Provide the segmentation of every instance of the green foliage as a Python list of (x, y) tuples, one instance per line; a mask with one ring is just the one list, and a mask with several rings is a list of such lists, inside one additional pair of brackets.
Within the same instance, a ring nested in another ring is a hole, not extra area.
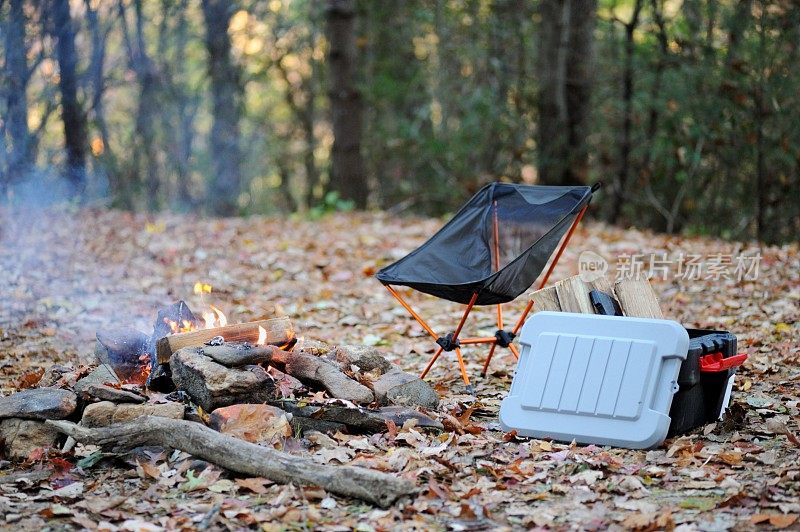
[(334, 212), (348, 212), (353, 210), (355, 206), (354, 202), (351, 200), (345, 200), (341, 198), (339, 192), (335, 191), (330, 191), (323, 197), (322, 202), (309, 209), (309, 217), (312, 219), (319, 219)]
[[(596, 14), (594, 78), (588, 145), (590, 179), (608, 183), (595, 204), (607, 220), (666, 231), (778, 242), (795, 240), (800, 231), (800, 44), (800, 6), (788, 1), (746, 0), (726, 1), (599, 0)], [(360, 149), (368, 177), (372, 206), (399, 212), (409, 210), (436, 215), (453, 210), (483, 184), (493, 180), (536, 182), (540, 83), (545, 74), (539, 71), (540, 3), (499, 0), (379, 2), (356, 0), (357, 85), (364, 110)], [(133, 3), (96, 3), (97, 29), (91, 25), (86, 10), (75, 10), (81, 92), (89, 126), (91, 189), (106, 190), (110, 205), (127, 209), (146, 209), (156, 205), (178, 210), (197, 209), (207, 197), (215, 163), (210, 147), (213, 104), (209, 88), (202, 10), (197, 1), (142, 1), (143, 40), (156, 74), (152, 91), (160, 114), (151, 126), (152, 142), (144, 143), (139, 122), (141, 85), (130, 43), (137, 38)], [(236, 2), (229, 30), (233, 59), (243, 72), (243, 105), (240, 121), (243, 184), (238, 202), (243, 213), (301, 212), (313, 217), (351, 208), (328, 190), (332, 134), (324, 2), (275, 0), (267, 2)], [(42, 30), (42, 13), (35, 2), (27, 2), (26, 34), (31, 77), (26, 91), (35, 163), (40, 169), (64, 166), (63, 130), (54, 101), (58, 79), (53, 46)], [(632, 98), (624, 102), (626, 30), (637, 2), (642, 9), (632, 35)], [(105, 39), (101, 89), (93, 84), (94, 36)], [(5, 69), (0, 72), (0, 112), (6, 113), (12, 84)], [(0, 186), (12, 140), (4, 128), (0, 145)], [(621, 147), (626, 112), (631, 123), (629, 152), (624, 156)], [(148, 167), (158, 170), (159, 188), (154, 194), (145, 174)], [(8, 6), (0, 4), (0, 30), (10, 23)], [(6, 58), (5, 40), (0, 39), (0, 57)]]

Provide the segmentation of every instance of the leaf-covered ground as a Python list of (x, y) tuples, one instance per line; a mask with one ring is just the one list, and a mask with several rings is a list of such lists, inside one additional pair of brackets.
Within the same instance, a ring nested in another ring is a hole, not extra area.
[[(724, 420), (647, 452), (521, 439), (502, 433), (497, 422), (498, 407), (510, 384), (514, 359), (506, 352), (495, 358), (488, 379), (478, 379), (484, 348), (466, 350), (467, 367), (477, 386), (474, 395), (466, 393), (453, 359), (443, 357), (431, 373), (443, 402), (437, 415), (450, 430), (439, 435), (406, 426), (378, 435), (285, 440), (276, 446), (329, 463), (351, 463), (397, 473), (417, 482), (419, 495), (385, 511), (313, 489), (276, 485), (262, 479), (240, 479), (183, 455), (151, 449), (94, 463), (93, 449), (79, 446), (74, 456), (42, 456), (23, 466), (3, 462), (3, 474), (23, 474), (31, 478), (14, 482), (0, 475), (0, 512), (9, 528), (91, 528), (137, 530), (189, 528), (346, 529), (489, 529), (542, 527), (593, 529), (611, 527), (650, 529), (676, 527), (707, 529), (800, 526), (800, 448), (798, 418), (800, 395), (800, 257), (797, 245), (768, 248), (703, 239), (687, 239), (619, 229), (589, 222), (580, 228), (554, 274), (554, 281), (576, 273), (579, 252), (592, 249), (613, 263), (618, 256), (646, 253), (695, 254), (708, 257), (762, 254), (757, 280), (683, 279), (675, 271), (654, 281), (666, 315), (688, 326), (723, 328), (735, 332), (750, 358), (738, 376), (731, 414)], [(176, 215), (152, 217), (100, 210), (72, 212), (0, 212), (0, 386), (4, 394), (15, 390), (30, 372), (53, 365), (91, 363), (96, 329), (127, 324), (148, 332), (157, 307), (184, 298), (197, 309), (212, 301), (237, 322), (286, 312), (302, 335), (334, 343), (367, 343), (381, 346), (393, 361), (418, 372), (432, 352), (430, 340), (370, 274), (420, 244), (442, 221), (344, 213), (315, 221), (268, 218), (218, 220)], [(453, 326), (458, 307), (409, 291), (409, 298), (440, 332)], [(484, 308), (467, 322), (467, 335), (493, 334), (494, 308)], [(514, 320), (526, 301), (522, 298), (506, 307), (507, 320)], [(212, 294), (193, 295), (196, 281), (211, 284)]]

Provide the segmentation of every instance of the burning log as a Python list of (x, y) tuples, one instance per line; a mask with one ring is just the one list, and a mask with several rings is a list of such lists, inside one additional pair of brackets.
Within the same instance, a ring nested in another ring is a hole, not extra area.
[(335, 466), (319, 464), (309, 459), (295, 456), (217, 432), (212, 429), (195, 422), (148, 416), (131, 422), (91, 429), (68, 422), (45, 422), (81, 443), (97, 445), (122, 451), (141, 446), (154, 446), (167, 447), (183, 451), (232, 471), (248, 475), (264, 477), (276, 482), (318, 486), (332, 493), (361, 499), (386, 508), (398, 499), (415, 491), (415, 486), (410, 482), (395, 475), (355, 466)]
[[(159, 339), (156, 344), (157, 362), (161, 364), (168, 363), (172, 354), (185, 347), (202, 346), (219, 335), (227, 342), (246, 342), (282, 346), (290, 343), (295, 337), (292, 324), (288, 317), (282, 317), (273, 319), (244, 323), (174, 334)], [(261, 343), (259, 337), (260, 333), (265, 336)]]

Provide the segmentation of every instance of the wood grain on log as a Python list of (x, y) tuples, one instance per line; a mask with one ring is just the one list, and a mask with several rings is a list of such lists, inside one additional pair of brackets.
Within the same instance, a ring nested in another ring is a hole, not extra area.
[(531, 294), (531, 299), (533, 302), (532, 312), (547, 311), (561, 311), (561, 310), (555, 286), (551, 286), (536, 291)]
[(295, 337), (293, 326), (288, 317), (270, 319), (232, 325), (169, 335), (157, 341), (157, 359), (160, 364), (167, 363), (173, 353), (184, 347), (200, 346), (219, 335), (229, 342), (244, 342), (255, 343), (259, 335), (259, 325), (266, 330), (266, 339), (265, 344), (280, 346), (290, 343)]
[(219, 433), (210, 428), (194, 422), (148, 416), (129, 423), (115, 424), (108, 427), (91, 429), (70, 422), (52, 421), (47, 422), (63, 433), (85, 444), (97, 445), (119, 451), (124, 451), (140, 446), (157, 446), (178, 449), (237, 473), (268, 478), (276, 482), (318, 486), (332, 493), (361, 499), (387, 508), (401, 497), (412, 493), (416, 490), (412, 483), (397, 476), (355, 466), (336, 466), (319, 464), (309, 459), (295, 456)]
[(650, 283), (647, 279), (624, 279), (616, 282), (614, 290), (623, 312), (625, 316), (645, 318), (650, 318), (663, 319), (663, 315), (656, 295)]
[(574, 276), (563, 280), (555, 284), (555, 289), (558, 297), (558, 301), (562, 311), (567, 312), (594, 314), (589, 295), (589, 289), (579, 276)]
[(604, 275), (587, 283), (589, 290), (598, 290), (607, 294), (614, 297), (613, 285), (611, 280), (606, 276)]

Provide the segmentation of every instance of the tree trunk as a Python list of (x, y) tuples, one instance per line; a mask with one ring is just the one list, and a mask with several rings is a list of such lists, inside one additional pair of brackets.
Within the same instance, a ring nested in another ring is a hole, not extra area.
[[(177, 146), (177, 187), (180, 205), (191, 208), (195, 205), (195, 198), (192, 192), (191, 182), (191, 163), (192, 147), (195, 135), (194, 124), (198, 106), (198, 98), (189, 95), (187, 88), (182, 80), (176, 89), (176, 96), (178, 100), (178, 116), (179, 120)], [(182, 66), (186, 64), (186, 55), (188, 36), (188, 25), (186, 12), (188, 8), (188, 0), (181, 0), (178, 7), (179, 11), (176, 32), (176, 45), (175, 63)]]
[(329, 50), (330, 94), (334, 141), (332, 152), (332, 164), (329, 190), (338, 191), (343, 199), (352, 200), (359, 209), (366, 207), (368, 190), (361, 149), (361, 115), (362, 107), (361, 96), (355, 84), (356, 67), (355, 18), (354, 0), (329, 0), (326, 13), (328, 30)]
[(628, 186), (631, 167), (630, 155), (632, 144), (633, 101), (634, 79), (634, 54), (635, 48), (634, 33), (638, 25), (640, 12), (642, 7), (642, 0), (636, 0), (630, 21), (625, 24), (625, 50), (623, 72), (622, 91), (623, 122), (621, 131), (619, 168), (615, 185), (613, 189), (612, 209), (610, 216), (610, 222), (615, 223), (619, 217)]
[(86, 119), (82, 108), (77, 96), (77, 56), (75, 44), (75, 31), (71, 18), (69, 0), (54, 0), (53, 10), (54, 24), (54, 37), (57, 42), (56, 46), (59, 69), (59, 87), (61, 95), (62, 117), (64, 127), (65, 145), (67, 156), (66, 171), (65, 175), (69, 183), (71, 195), (80, 195), (86, 187)]
[(7, 71), (6, 79), (8, 84), (6, 104), (7, 108), (6, 128), (11, 140), (11, 150), (8, 161), (7, 173), (2, 183), (3, 187), (18, 181), (27, 174), (32, 164), (31, 140), (28, 125), (28, 108), (26, 91), (30, 74), (28, 68), (25, 41), (25, 30), (26, 20), (23, 8), (23, 0), (11, 0), (10, 3), (5, 46), (5, 67)]
[(587, 139), (589, 135), (589, 127), (591, 108), (591, 91), (593, 83), (594, 57), (594, 35), (597, 6), (597, 0), (572, 0), (573, 7), (570, 20), (569, 45), (567, 53), (566, 76), (567, 131), (569, 156), (568, 175), (568, 182), (574, 184), (585, 184), (589, 176)]
[(224, 216), (235, 215), (238, 211), (238, 198), (241, 184), (239, 119), (241, 114), (241, 88), (239, 68), (235, 65), (231, 56), (231, 44), (228, 32), (228, 26), (232, 15), (238, 7), (237, 3), (225, 0), (203, 0), (202, 5), (206, 28), (206, 45), (208, 56), (208, 65), (211, 84), (213, 121), (210, 142), (213, 161), (213, 173), (209, 187), (208, 202), (211, 210), (214, 214)]
[(107, 33), (101, 30), (97, 9), (92, 9), (91, 0), (85, 0), (88, 27), (91, 35), (91, 57), (89, 69), (89, 76), (92, 89), (92, 103), (91, 107), (95, 122), (103, 143), (103, 154), (110, 154), (108, 126), (106, 122), (103, 98), (105, 87), (105, 71), (106, 39)]
[(596, 0), (542, 0), (540, 7), (541, 20), (540, 31), (539, 70), (542, 76), (539, 103), (539, 175), (541, 183), (558, 185), (586, 183), (588, 175), (588, 156), (586, 142), (592, 82), (593, 50), (593, 36), (596, 14)]
[[(136, 166), (139, 173), (144, 175), (144, 181), (146, 193), (146, 203), (149, 210), (157, 210), (161, 204), (157, 146), (155, 123), (156, 117), (159, 112), (159, 97), (161, 81), (156, 66), (147, 51), (144, 35), (144, 19), (141, 0), (134, 1), (136, 43), (132, 65), (139, 82), (139, 98), (135, 124), (135, 130), (138, 137), (140, 164)], [(144, 161), (140, 161), (143, 155)]]

